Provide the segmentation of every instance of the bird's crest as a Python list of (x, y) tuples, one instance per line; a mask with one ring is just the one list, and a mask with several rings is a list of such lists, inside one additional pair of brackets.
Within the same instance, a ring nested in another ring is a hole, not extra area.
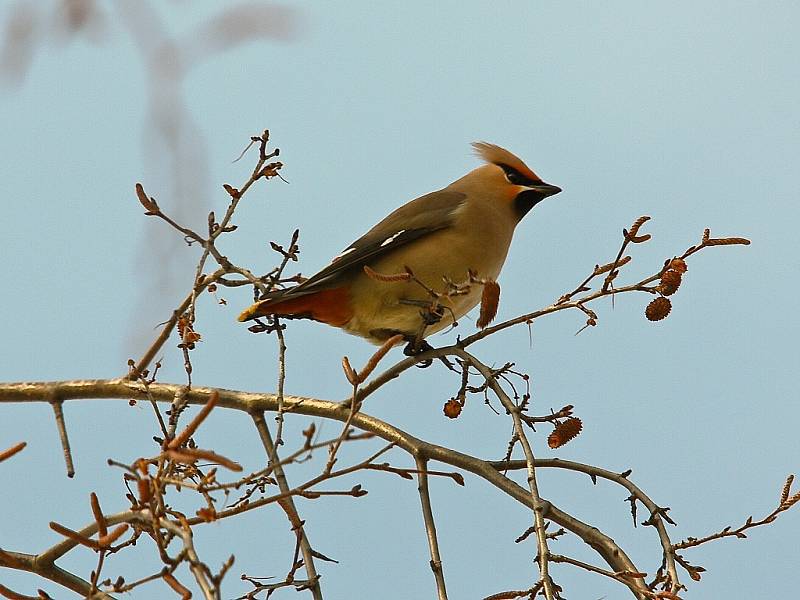
[(519, 158), (509, 151), (499, 146), (485, 142), (474, 142), (472, 145), (477, 155), (487, 163), (494, 164), (503, 167), (510, 167), (526, 177), (535, 181), (541, 181), (541, 179)]

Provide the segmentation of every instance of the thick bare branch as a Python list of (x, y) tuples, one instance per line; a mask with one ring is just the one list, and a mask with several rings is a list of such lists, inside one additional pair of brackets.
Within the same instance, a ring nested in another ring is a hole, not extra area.
[[(471, 472), (485, 480), (513, 499), (533, 509), (530, 492), (499, 472), (488, 462), (457, 451), (424, 441), (362, 411), (352, 417), (353, 426), (394, 443), (414, 456), (426, 457)], [(85, 398), (108, 399), (146, 396), (143, 385), (126, 379), (82, 380), (55, 382), (28, 382), (0, 384), (0, 402), (47, 402), (46, 394), (56, 392), (63, 401)], [(547, 518), (575, 534), (596, 551), (612, 570), (638, 572), (637, 568), (626, 554), (615, 542), (596, 527), (585, 523), (559, 509), (551, 502), (548, 507)], [(218, 389), (219, 397), (218, 407), (239, 410), (251, 414), (263, 411), (275, 412), (278, 408), (277, 395)], [(337, 420), (345, 422), (351, 410), (340, 403), (307, 397), (285, 396), (285, 411), (288, 412)], [(183, 385), (154, 383), (148, 386), (149, 392), (156, 401), (169, 403)], [(196, 387), (186, 392), (186, 402), (201, 406), (207, 402), (213, 390), (209, 388)]]

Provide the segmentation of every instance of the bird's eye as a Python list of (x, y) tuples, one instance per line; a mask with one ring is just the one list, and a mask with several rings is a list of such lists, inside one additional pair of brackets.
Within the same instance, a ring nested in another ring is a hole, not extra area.
[(527, 185), (531, 183), (530, 179), (511, 167), (506, 166), (502, 166), (507, 179), (511, 184), (516, 185)]

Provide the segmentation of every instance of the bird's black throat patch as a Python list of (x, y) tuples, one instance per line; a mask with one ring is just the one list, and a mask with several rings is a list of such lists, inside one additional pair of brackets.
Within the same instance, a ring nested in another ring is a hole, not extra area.
[(521, 219), (537, 204), (546, 198), (547, 196), (541, 192), (533, 189), (521, 191), (514, 200), (514, 209), (519, 219)]

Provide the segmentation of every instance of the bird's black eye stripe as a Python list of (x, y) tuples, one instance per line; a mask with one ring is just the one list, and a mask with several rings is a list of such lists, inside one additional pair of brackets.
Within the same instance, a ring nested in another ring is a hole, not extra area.
[(512, 167), (504, 164), (499, 165), (503, 170), (507, 179), (511, 184), (528, 186), (533, 185), (537, 182), (524, 175)]

